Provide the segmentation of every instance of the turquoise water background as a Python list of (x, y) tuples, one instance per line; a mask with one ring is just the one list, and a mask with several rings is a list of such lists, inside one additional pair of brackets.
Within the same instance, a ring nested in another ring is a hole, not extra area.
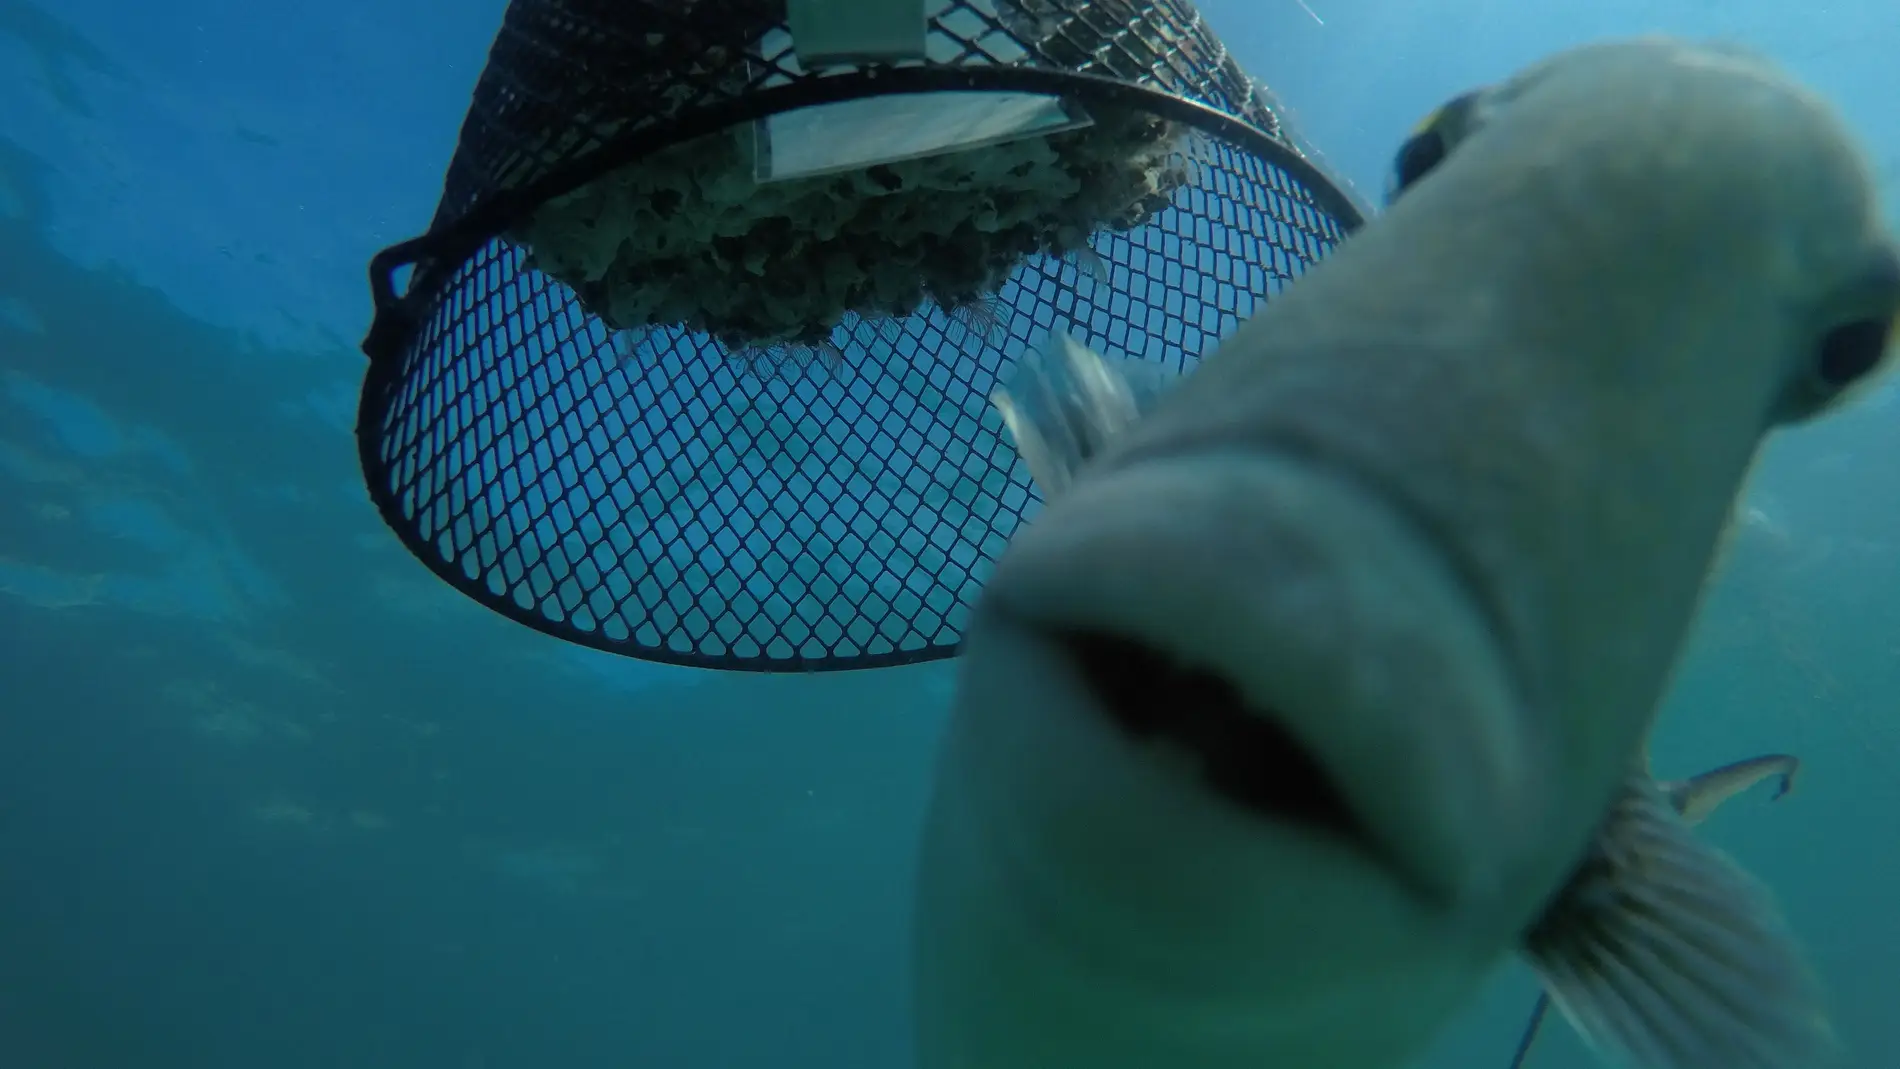
[[(445, 588), (399, 546), (366, 502), (351, 439), (371, 253), (426, 226), (470, 91), (504, 6), (496, 0), (341, 0), (320, 6), (226, 0), (0, 0), (0, 1067), (7, 1069), (500, 1069), (564, 1066), (899, 1068), (908, 1064), (905, 946), (912, 850), (951, 679), (948, 664), (810, 678), (722, 676), (624, 661), (562, 644), (505, 621)], [(1776, 440), (1749, 490), (1749, 516), (1704, 614), (1654, 748), (1659, 773), (1679, 776), (1764, 751), (1799, 754), (1804, 775), (1787, 799), (1738, 798), (1704, 827), (1776, 889), (1820, 967), (1858, 1069), (1900, 1064), (1900, 784), (1900, 408), (1891, 382), (1840, 417)], [(1475, 2), (1209, 0), (1203, 10), (1242, 63), (1290, 105), (1305, 136), (1367, 196), (1378, 196), (1389, 154), (1420, 115), (1449, 96), (1574, 42), (1647, 30), (1739, 38), (1769, 51), (1836, 102), (1868, 142), (1900, 209), (1900, 8), (1870, 0), (1826, 5), (1734, 0)], [(1503, 1069), (1535, 989), (1515, 965), (1455, 1025), (1420, 1069)], [(1534, 1069), (1581, 1069), (1594, 1063), (1559, 1022), (1527, 1063)]]

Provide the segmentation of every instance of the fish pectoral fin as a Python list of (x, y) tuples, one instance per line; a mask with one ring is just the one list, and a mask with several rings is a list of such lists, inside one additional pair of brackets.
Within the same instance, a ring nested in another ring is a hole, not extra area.
[(1656, 785), (1646, 781), (1627, 789), (1593, 846), (1590, 857), (1526, 937), (1524, 952), (1553, 999), (1590, 1045), (1642, 1069), (1704, 1069), (1708, 1066), (1810, 1069), (1837, 1049), (1816, 982), (1766, 889), (1721, 852), (1697, 840)]
[(1062, 331), (1052, 331), (1046, 350), (1024, 356), (1010, 382), (992, 392), (991, 399), (1046, 502), (1063, 493), (1080, 467), (1124, 432), (1178, 377), (1158, 365), (1135, 360), (1117, 360), (1101, 355)]

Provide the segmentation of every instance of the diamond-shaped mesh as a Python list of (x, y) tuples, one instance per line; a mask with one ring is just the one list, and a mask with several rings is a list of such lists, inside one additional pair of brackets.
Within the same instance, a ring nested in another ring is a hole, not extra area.
[[(528, 625), (575, 642), (650, 660), (750, 670), (855, 669), (952, 655), (974, 596), (1008, 537), (1039, 503), (987, 397), (1018, 359), (1059, 327), (1107, 353), (1190, 365), (1359, 222), (1354, 205), (1288, 143), (1275, 114), (1185, 2), (1171, 0), (940, 0), (933, 9), (926, 62), (805, 74), (790, 49), (780, 0), (514, 0), (477, 89), (430, 234), (385, 252), (371, 268), (378, 307), (358, 422), (367, 485), (386, 519), (421, 560), (467, 595)], [(949, 89), (1058, 93), (1102, 115), (1132, 109), (1197, 129), (1165, 205), (1139, 225), (1093, 233), (1087, 258), (1030, 253), (1002, 284), (984, 322), (925, 301), (907, 316), (843, 319), (816, 360), (783, 348), (744, 352), (680, 325), (614, 330), (504, 235), (539, 204), (674, 143), (788, 108), (882, 93)], [(398, 298), (390, 276), (413, 263), (411, 286)]]

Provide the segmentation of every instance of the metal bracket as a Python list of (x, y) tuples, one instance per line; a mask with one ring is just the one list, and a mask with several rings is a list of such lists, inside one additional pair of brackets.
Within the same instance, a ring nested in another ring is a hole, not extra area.
[(809, 70), (824, 66), (924, 59), (927, 28), (926, 0), (787, 0), (788, 22), (794, 50), (801, 66)]

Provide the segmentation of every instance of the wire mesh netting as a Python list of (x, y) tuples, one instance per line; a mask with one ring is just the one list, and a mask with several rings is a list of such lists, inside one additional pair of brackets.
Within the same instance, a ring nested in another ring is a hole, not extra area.
[[(650, 660), (754, 670), (854, 669), (951, 655), (990, 563), (1039, 502), (987, 397), (1018, 360), (1058, 328), (1105, 352), (1188, 367), (1359, 221), (1351, 202), (1283, 139), (1278, 117), (1186, 4), (1132, 0), (951, 0), (932, 9), (926, 60), (883, 69), (876, 92), (1034, 87), (1080, 101), (1097, 118), (1152, 114), (1193, 134), (1170, 142), (1168, 177), (1134, 217), (1087, 231), (1073, 247), (1023, 240), (963, 300), (927, 286), (882, 314), (849, 307), (810, 334), (744, 345), (701, 323), (633, 322), (540, 266), (516, 224), (538, 204), (695, 137), (716, 137), (784, 107), (864, 94), (835, 73), (800, 70), (778, 3), (515, 0), (480, 81), (430, 234), (410, 244), (416, 274), (405, 296), (380, 298), (358, 426), (370, 493), (410, 549), (456, 588), (513, 618), (569, 640)], [(729, 252), (764, 248), (755, 225)]]

